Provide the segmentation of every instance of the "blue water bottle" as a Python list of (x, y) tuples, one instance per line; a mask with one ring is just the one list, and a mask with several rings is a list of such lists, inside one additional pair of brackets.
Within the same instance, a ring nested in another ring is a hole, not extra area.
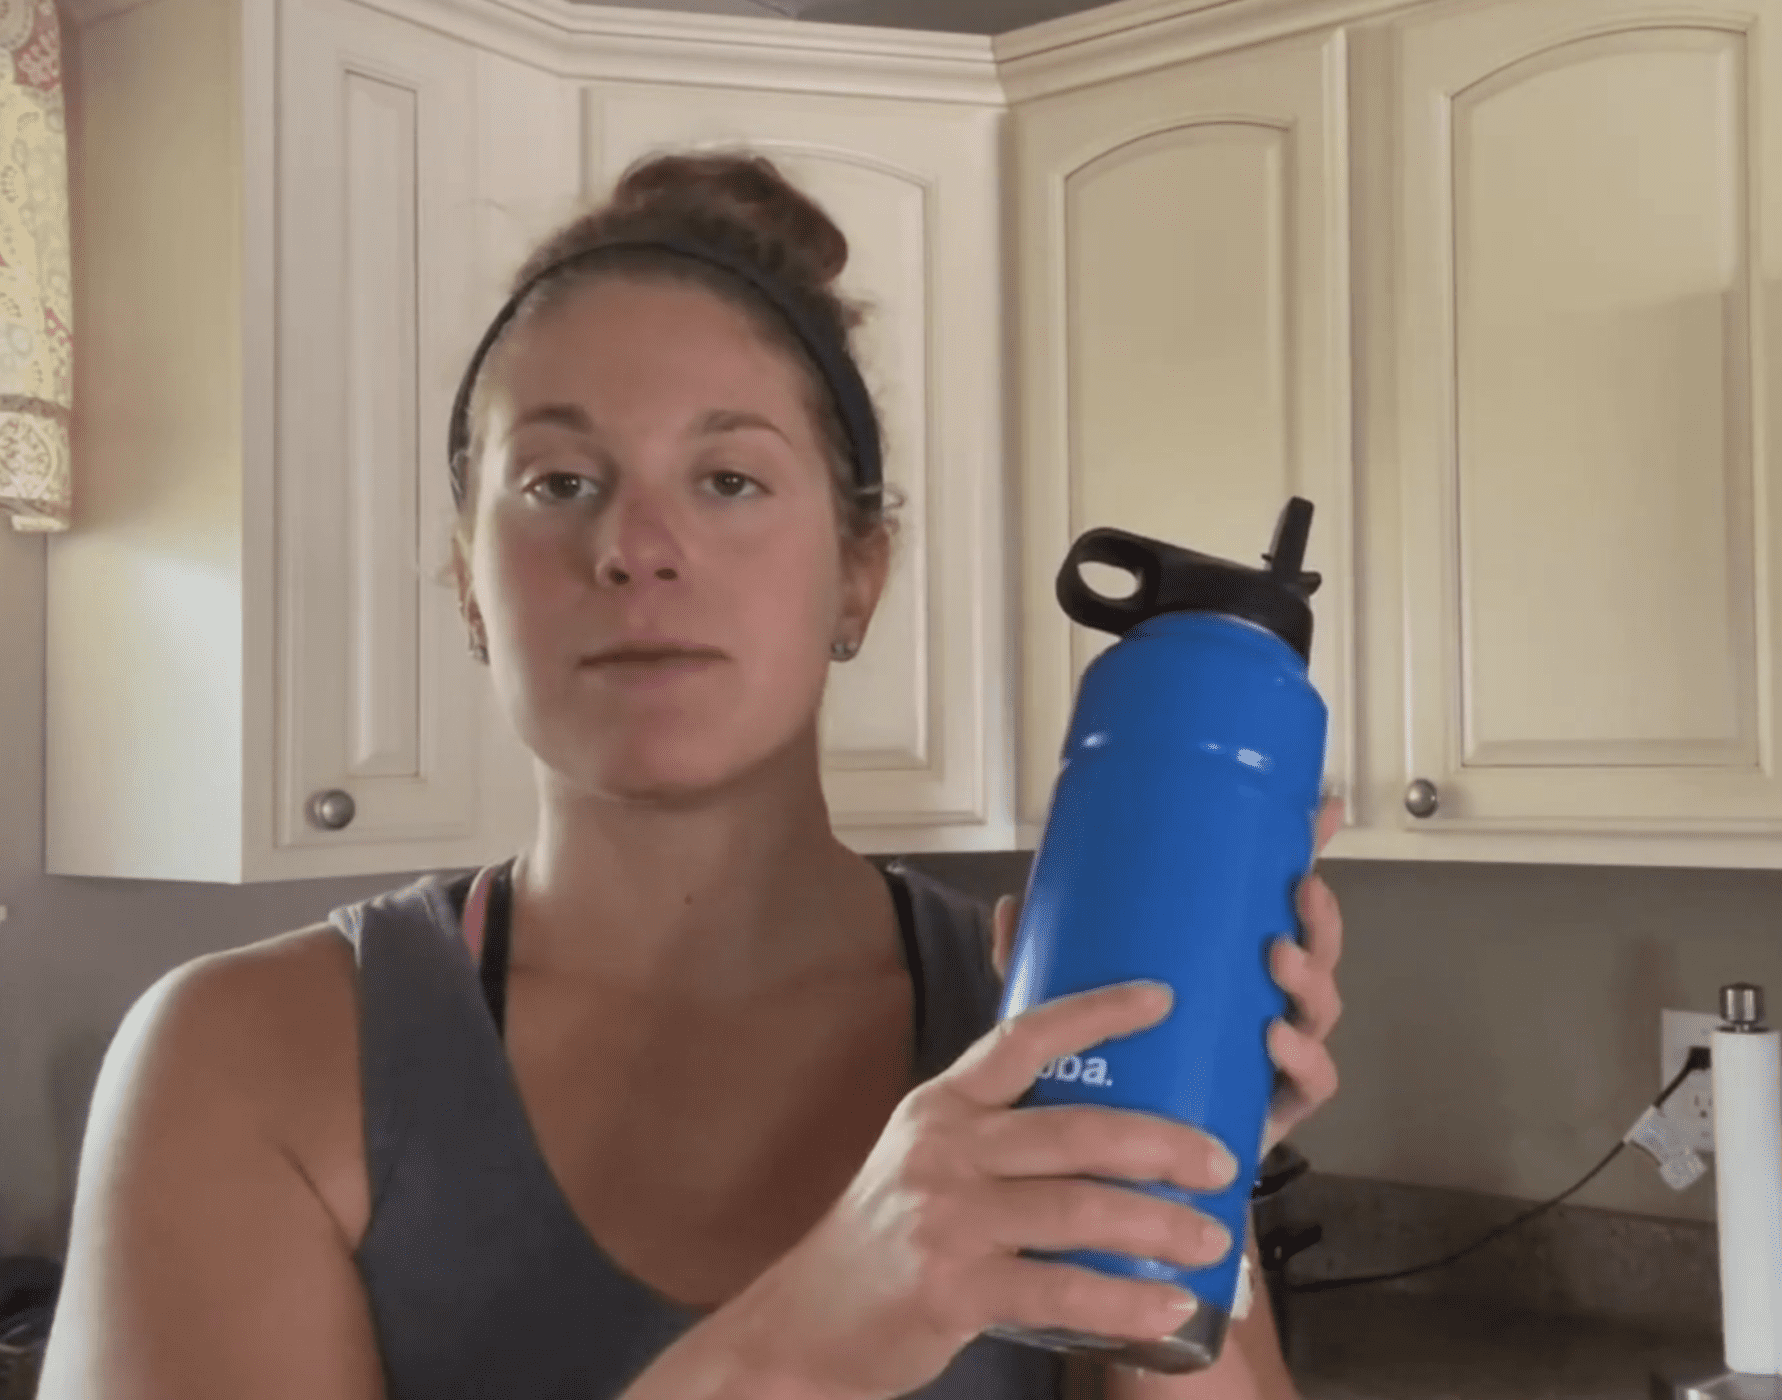
[[(1279, 936), (1299, 936), (1294, 890), (1313, 860), (1328, 710), (1307, 678), (1316, 574), (1301, 570), (1313, 506), (1297, 496), (1286, 505), (1261, 570), (1116, 530), (1091, 529), (1073, 545), (1057, 578), (1057, 599), (1071, 619), (1120, 637), (1083, 674), (1046, 825), (1030, 874), (999, 1014), (1005, 1019), (1051, 999), (1134, 979), (1165, 981), (1175, 989), (1172, 1010), (1162, 1024), (1047, 1065), (1022, 1105), (1094, 1104), (1161, 1115), (1206, 1131), (1239, 1158), (1238, 1176), (1222, 1193), (1190, 1193), (1163, 1183), (1119, 1183), (1189, 1205), (1225, 1224), (1236, 1244), (1221, 1262), (1199, 1269), (1093, 1250), (1039, 1255), (1127, 1277), (1169, 1282), (1193, 1292), (1201, 1306), (1172, 1338), (1143, 1343), (1066, 1331), (998, 1329), (998, 1335), (1168, 1373), (1204, 1369), (1220, 1355), (1233, 1305), (1274, 1076), (1265, 1035), (1288, 1001), (1270, 974), (1269, 952)], [(1137, 590), (1121, 600), (1098, 595), (1080, 577), (1085, 561), (1117, 566), (1137, 577)]]

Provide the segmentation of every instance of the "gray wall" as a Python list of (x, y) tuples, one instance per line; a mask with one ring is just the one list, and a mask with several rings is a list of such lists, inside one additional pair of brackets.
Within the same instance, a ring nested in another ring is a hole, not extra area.
[[(1712, 1008), (1719, 983), (1744, 979), (1766, 984), (1782, 1006), (1782, 873), (1340, 864), (1329, 869), (1350, 925), (1341, 977), (1349, 1009), (1332, 1042), (1345, 1079), (1339, 1097), (1295, 1137), (1319, 1169), (1387, 1180), (1464, 1187), (1540, 1200), (1572, 1185), (1621, 1135), (1657, 1090), (1659, 1007)], [(159, 974), (201, 953), (245, 943), (319, 918), (332, 907), (400, 882), (400, 877), (304, 882), (243, 888), (47, 877), (42, 872), (44, 541), (0, 528), (0, 902), (9, 912), (0, 929), (0, 1251), (61, 1251), (85, 1111), (101, 1054), (127, 1007)], [(1079, 7), (1053, 0), (923, 6), (919, 0), (691, 0), (668, 7), (932, 22), (945, 10), (960, 26), (989, 31)], [(1644, 1158), (1627, 1152), (1573, 1200), (1650, 1214), (1705, 1219), (1713, 1215), (1712, 1176), (1680, 1196), (1668, 1192)], [(930, 858), (918, 863), (984, 896), (1021, 886), (1025, 855)]]

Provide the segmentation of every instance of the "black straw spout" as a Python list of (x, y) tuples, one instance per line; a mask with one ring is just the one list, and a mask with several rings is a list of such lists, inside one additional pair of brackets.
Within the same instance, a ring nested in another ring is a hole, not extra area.
[(1298, 588), (1308, 597), (1315, 592), (1321, 583), (1321, 575), (1302, 570), (1314, 509), (1311, 501), (1295, 496), (1289, 500), (1280, 514), (1271, 546), (1263, 557), (1275, 577)]

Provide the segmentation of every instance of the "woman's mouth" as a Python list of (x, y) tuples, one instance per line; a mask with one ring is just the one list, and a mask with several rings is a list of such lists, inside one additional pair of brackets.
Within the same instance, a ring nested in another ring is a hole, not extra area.
[(622, 644), (584, 658), (581, 666), (608, 682), (633, 687), (653, 687), (705, 672), (729, 658), (715, 649), (676, 643), (639, 643)]

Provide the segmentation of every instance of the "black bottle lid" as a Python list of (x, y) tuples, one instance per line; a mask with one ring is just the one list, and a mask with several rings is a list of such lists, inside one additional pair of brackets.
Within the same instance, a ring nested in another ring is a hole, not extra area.
[[(1062, 609), (1076, 622), (1120, 636), (1148, 618), (1171, 612), (1212, 612), (1240, 618), (1268, 629), (1308, 660), (1314, 623), (1309, 599), (1321, 583), (1320, 574), (1301, 570), (1313, 511), (1312, 502), (1293, 496), (1282, 511), (1262, 569), (1228, 561), (1114, 528), (1095, 528), (1080, 536), (1068, 553), (1057, 577), (1056, 594)], [(1122, 568), (1137, 577), (1139, 587), (1126, 598), (1109, 598), (1095, 591), (1082, 578), (1080, 565), (1092, 562)]]

